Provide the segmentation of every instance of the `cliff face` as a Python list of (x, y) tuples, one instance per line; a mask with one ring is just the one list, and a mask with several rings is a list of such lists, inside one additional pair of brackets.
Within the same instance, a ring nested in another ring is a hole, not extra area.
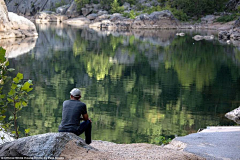
[(7, 27), (5, 26), (9, 25), (9, 20), (7, 8), (5, 4), (4, 0), (0, 0), (0, 32), (8, 30), (7, 29)]
[(7, 5), (8, 11), (16, 13), (19, 15), (34, 16), (37, 12), (45, 10), (47, 11), (54, 10), (60, 3), (61, 5), (72, 4), (70, 3), (74, 0), (38, 0), (34, 1), (30, 0), (23, 0), (25, 1), (19, 0), (11, 0)]
[(0, 39), (13, 38), (20, 38), (37, 36), (38, 35), (36, 29), (35, 25), (29, 20), (14, 13), (8, 12), (4, 0), (0, 0)]

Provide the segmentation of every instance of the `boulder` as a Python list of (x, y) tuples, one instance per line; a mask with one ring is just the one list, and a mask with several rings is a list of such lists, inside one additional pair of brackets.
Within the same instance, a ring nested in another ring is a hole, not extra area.
[(201, 22), (204, 23), (213, 23), (214, 19), (215, 21), (216, 16), (212, 15), (208, 15), (206, 16), (202, 18), (201, 17)]
[(38, 35), (35, 25), (29, 20), (21, 16), (18, 16), (17, 14), (9, 12), (8, 14), (7, 8), (4, 1), (2, 0), (0, 0), (0, 39), (12, 38), (25, 37), (33, 37)]
[(100, 22), (93, 22), (95, 23), (91, 23), (89, 26), (89, 28), (101, 28), (102, 23)]
[(240, 5), (240, 1), (238, 0), (229, 0), (229, 1), (226, 5), (225, 10), (231, 11), (236, 10), (237, 10), (239, 5)]
[(64, 23), (75, 26), (87, 26), (91, 23), (90, 20), (85, 17), (79, 17), (77, 18), (69, 19), (62, 22)]
[(143, 14), (137, 17), (136, 18), (133, 23), (132, 26), (132, 28), (136, 29), (141, 28), (167, 28), (165, 29), (172, 28), (178, 28), (179, 24), (178, 20), (174, 17), (170, 11), (166, 10), (163, 11), (150, 13), (152, 14), (148, 15), (149, 14)]
[(123, 14), (115, 13), (110, 17), (110, 21), (115, 22), (120, 20), (127, 19), (121, 15)]
[(219, 41), (220, 40), (229, 40), (230, 38), (231, 32), (227, 31), (220, 31), (218, 34)]
[(69, 7), (71, 6), (69, 5), (65, 5), (60, 7), (59, 6), (56, 10), (56, 13), (59, 14), (64, 15)]
[(101, 11), (98, 11), (97, 15), (98, 13), (98, 17), (99, 16), (106, 14), (108, 14), (108, 12), (104, 10), (99, 10)]
[(130, 4), (126, 2), (123, 4), (124, 10), (130, 10), (131, 8)]
[(0, 32), (5, 31), (7, 31), (11, 26), (10, 19), (9, 21), (8, 11), (4, 1), (2, 0), (0, 0)]
[(106, 20), (112, 17), (111, 16), (110, 14), (104, 14), (100, 16), (99, 16), (93, 21), (98, 22), (99, 22), (103, 20)]
[(67, 147), (71, 144), (79, 147), (86, 152), (91, 151), (96, 151), (98, 150), (88, 145), (84, 142), (84, 140), (72, 133), (67, 133), (63, 132), (61, 133), (50, 133), (32, 136), (21, 138), (11, 142), (2, 144), (0, 147), (0, 156), (6, 156), (10, 157), (14, 156), (29, 157), (59, 157), (66, 148)]
[(93, 20), (97, 18), (98, 16), (98, 14), (93, 13), (91, 14), (90, 14), (86, 17), (90, 20)]
[(233, 28), (237, 28), (240, 27), (240, 16), (235, 22), (233, 26)]
[(232, 120), (238, 124), (240, 124), (240, 107), (237, 108), (225, 114), (225, 118), (226, 117), (231, 120)]
[(42, 11), (44, 12), (40, 12), (35, 15), (35, 21), (38, 23), (55, 22), (59, 21), (58, 20), (58, 16), (55, 12), (47, 11)]
[(83, 16), (87, 16), (88, 14), (92, 13), (93, 9), (94, 8), (83, 8), (81, 9)]
[(68, 16), (70, 18), (74, 18), (80, 15), (80, 14), (77, 10), (77, 5), (75, 1), (73, 1), (70, 6), (67, 10), (65, 14), (67, 15), (65, 16)]

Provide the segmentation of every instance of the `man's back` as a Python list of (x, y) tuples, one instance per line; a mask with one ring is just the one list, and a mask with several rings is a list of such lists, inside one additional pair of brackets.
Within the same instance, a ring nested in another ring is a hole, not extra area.
[(72, 130), (77, 130), (80, 125), (80, 116), (85, 114), (87, 113), (86, 106), (86, 105), (78, 100), (67, 100), (63, 102), (62, 119), (60, 126), (59, 125), (59, 130), (71, 129)]

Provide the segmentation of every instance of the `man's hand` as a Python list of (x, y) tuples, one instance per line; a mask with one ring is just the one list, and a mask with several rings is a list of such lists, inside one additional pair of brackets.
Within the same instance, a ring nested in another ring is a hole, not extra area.
[(89, 117), (89, 120), (92, 124), (92, 121)]

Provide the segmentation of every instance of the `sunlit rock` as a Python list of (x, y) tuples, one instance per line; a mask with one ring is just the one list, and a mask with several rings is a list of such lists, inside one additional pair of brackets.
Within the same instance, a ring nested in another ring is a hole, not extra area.
[(64, 4), (71, 4), (72, 0), (33, 0), (26, 0), (22, 1), (18, 0), (10, 0), (8, 4), (7, 5), (9, 11), (12, 12), (16, 13), (20, 15), (30, 16), (34, 16), (37, 12), (42, 11), (49, 11), (54, 9), (55, 7), (56, 9), (57, 4), (61, 3)]
[(61, 132), (63, 133), (50, 133), (32, 136), (21, 138), (16, 140), (9, 143), (2, 144), (0, 147), (0, 156), (11, 156), (38, 157), (49, 157), (60, 156), (64, 150), (68, 148), (71, 145), (75, 145), (75, 146), (80, 149), (77, 151), (83, 151), (88, 152), (96, 151), (98, 150), (88, 145), (79, 137), (72, 133), (67, 133)]
[(0, 0), (0, 39), (14, 38), (18, 38), (21, 37), (21, 38), (28, 37), (33, 37), (38, 35), (35, 25), (29, 20), (23, 17), (11, 12), (8, 12), (4, 1), (2, 0)]
[(80, 15), (80, 14), (77, 9), (77, 5), (75, 1), (72, 1), (71, 5), (70, 6), (66, 12), (66, 16), (68, 16), (70, 18), (74, 18)]
[(232, 120), (238, 124), (240, 124), (240, 107), (237, 108), (225, 114), (225, 118), (226, 117), (231, 120)]
[(166, 10), (163, 11), (158, 12), (154, 12), (150, 14), (151, 15), (145, 14), (141, 15), (136, 18), (133, 23), (131, 27), (134, 28), (178, 28), (179, 24), (177, 20), (170, 11)]
[(64, 15), (69, 7), (70, 7), (69, 3), (68, 5), (64, 5), (60, 7), (59, 6), (56, 10), (56, 13), (59, 14)]
[(63, 23), (75, 26), (88, 26), (90, 24), (90, 20), (88, 18), (84, 17), (80, 17), (76, 18), (70, 19), (63, 21)]

